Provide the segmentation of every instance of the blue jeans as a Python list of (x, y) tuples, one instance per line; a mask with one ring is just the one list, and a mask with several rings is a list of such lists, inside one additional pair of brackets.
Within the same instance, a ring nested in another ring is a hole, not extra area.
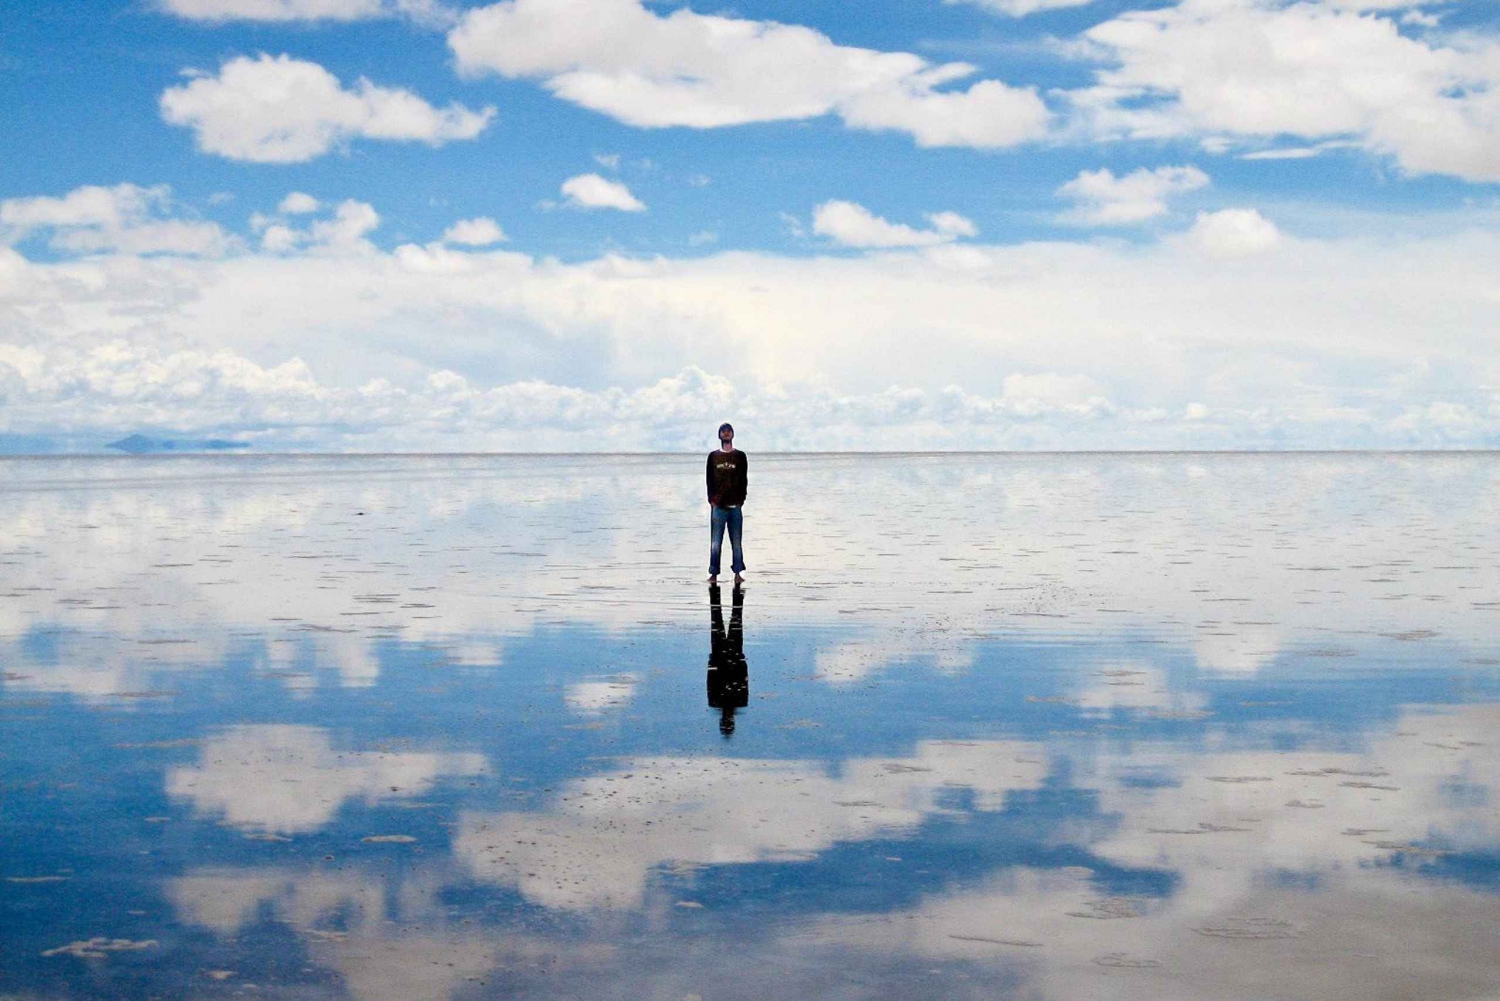
[(745, 569), (742, 551), (742, 510), (738, 507), (729, 508), (713, 506), (711, 518), (711, 543), (709, 567), (709, 575), (718, 575), (720, 571), (721, 554), (724, 530), (727, 526), (733, 555), (732, 570), (737, 574)]

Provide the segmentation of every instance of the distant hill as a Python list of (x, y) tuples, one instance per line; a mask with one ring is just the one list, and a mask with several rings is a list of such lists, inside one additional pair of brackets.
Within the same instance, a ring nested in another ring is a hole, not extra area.
[(217, 439), (155, 439), (137, 433), (109, 444), (105, 447), (132, 454), (145, 454), (169, 452), (188, 452), (219, 451), (250, 448), (249, 443)]

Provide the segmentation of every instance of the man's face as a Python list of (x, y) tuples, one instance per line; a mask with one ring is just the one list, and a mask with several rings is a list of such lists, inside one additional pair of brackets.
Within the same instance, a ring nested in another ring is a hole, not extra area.
[(724, 429), (719, 432), (719, 440), (725, 445), (732, 444), (734, 433), (732, 429)]

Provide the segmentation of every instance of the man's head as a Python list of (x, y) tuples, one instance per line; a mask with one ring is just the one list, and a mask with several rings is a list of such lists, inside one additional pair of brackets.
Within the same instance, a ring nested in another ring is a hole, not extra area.
[(732, 444), (734, 436), (734, 429), (730, 423), (726, 422), (721, 424), (718, 430), (718, 437), (722, 444), (727, 445)]

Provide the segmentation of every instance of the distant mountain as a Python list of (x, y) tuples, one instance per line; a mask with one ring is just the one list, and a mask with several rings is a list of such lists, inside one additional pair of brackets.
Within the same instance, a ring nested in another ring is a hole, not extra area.
[(144, 454), (168, 452), (192, 452), (229, 450), (249, 448), (249, 443), (217, 439), (153, 439), (138, 433), (110, 443), (105, 447), (132, 454)]

